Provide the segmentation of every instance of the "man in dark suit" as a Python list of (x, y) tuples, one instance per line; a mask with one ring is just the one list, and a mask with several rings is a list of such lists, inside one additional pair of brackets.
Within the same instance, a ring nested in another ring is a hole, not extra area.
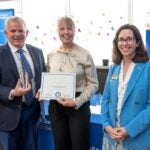
[[(42, 72), (46, 70), (42, 50), (31, 45), (25, 44), (26, 38), (28, 34), (28, 30), (26, 29), (26, 25), (23, 19), (14, 16), (9, 18), (6, 22), (5, 31), (8, 41), (8, 43), (4, 45), (0, 46), (0, 145), (2, 145), (4, 150), (37, 150), (37, 138), (38, 124), (40, 113), (40, 104), (35, 97), (37, 91), (40, 87), (41, 80), (41, 76)], [(24, 69), (22, 65), (20, 55), (17, 49), (22, 49), (24, 55), (31, 69), (33, 77), (30, 81), (29, 77), (28, 72), (24, 73)], [(33, 94), (31, 103), (26, 103), (27, 99), (26, 95), (32, 91)]]

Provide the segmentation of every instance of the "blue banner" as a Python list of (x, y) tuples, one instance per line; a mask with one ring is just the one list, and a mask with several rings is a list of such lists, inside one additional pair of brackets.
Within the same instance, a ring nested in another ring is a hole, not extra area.
[(14, 9), (0, 9), (0, 45), (3, 44), (7, 42), (7, 38), (5, 36), (4, 31), (5, 25), (5, 21), (9, 16), (13, 16), (14, 14)]
[(148, 55), (150, 56), (150, 29), (147, 29), (146, 32), (146, 47), (148, 51)]

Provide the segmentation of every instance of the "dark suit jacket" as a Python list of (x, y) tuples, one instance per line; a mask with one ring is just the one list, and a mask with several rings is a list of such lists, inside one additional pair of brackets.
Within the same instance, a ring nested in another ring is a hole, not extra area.
[[(8, 99), (10, 92), (13, 88), (15, 88), (18, 78), (19, 80), (19, 75), (15, 61), (8, 45), (7, 43), (6, 45), (0, 46), (0, 130), (13, 130), (18, 124), (20, 117), (21, 110), (22, 106), (22, 97), (15, 97), (12, 101)], [(34, 66), (35, 73), (36, 91), (40, 88), (41, 78), (41, 73), (46, 70), (44, 60), (43, 54), (41, 49), (35, 47), (27, 44), (27, 49), (28, 49), (32, 59)], [(36, 104), (39, 105), (39, 103)]]

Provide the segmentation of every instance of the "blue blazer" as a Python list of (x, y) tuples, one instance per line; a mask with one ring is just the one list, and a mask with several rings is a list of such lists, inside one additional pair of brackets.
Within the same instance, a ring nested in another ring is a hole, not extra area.
[[(14, 100), (11, 101), (8, 99), (10, 91), (15, 87), (18, 80), (20, 78), (19, 75), (15, 61), (8, 45), (7, 43), (6, 45), (0, 46), (0, 130), (11, 130), (15, 129), (18, 124), (20, 117), (21, 110), (22, 106), (22, 97), (15, 97)], [(26, 45), (29, 52), (31, 56), (33, 62), (34, 68), (35, 73), (36, 91), (40, 88), (41, 78), (41, 73), (46, 70), (44, 59), (43, 55), (42, 50), (30, 45)], [(39, 107), (39, 113), (40, 113), (40, 106), (38, 100), (37, 103), (37, 107)], [(40, 115), (40, 114), (37, 114), (37, 116)]]
[[(120, 116), (120, 122), (121, 126), (125, 128), (129, 135), (123, 142), (124, 147), (129, 148), (139, 148), (150, 147), (150, 140), (149, 142), (150, 134), (150, 63), (149, 61), (145, 63), (136, 63), (132, 74), (127, 86), (124, 97)], [(118, 89), (119, 75), (121, 66), (119, 65), (112, 65), (110, 68), (105, 85), (102, 102), (102, 114), (103, 126), (104, 128), (109, 125), (113, 127), (117, 126), (116, 125), (116, 113), (118, 98)]]

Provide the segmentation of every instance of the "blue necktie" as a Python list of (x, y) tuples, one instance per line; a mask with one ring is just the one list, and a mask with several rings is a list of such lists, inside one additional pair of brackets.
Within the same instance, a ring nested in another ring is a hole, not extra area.
[[(20, 54), (20, 58), (22, 66), (22, 68), (25, 76), (25, 71), (28, 75), (28, 76), (30, 84), (31, 84), (31, 80), (33, 79), (33, 75), (30, 65), (25, 56), (23, 52), (23, 49), (19, 49), (17, 52)], [(28, 105), (32, 104), (34, 100), (33, 95), (33, 93), (32, 88), (25, 96), (25, 103)]]

